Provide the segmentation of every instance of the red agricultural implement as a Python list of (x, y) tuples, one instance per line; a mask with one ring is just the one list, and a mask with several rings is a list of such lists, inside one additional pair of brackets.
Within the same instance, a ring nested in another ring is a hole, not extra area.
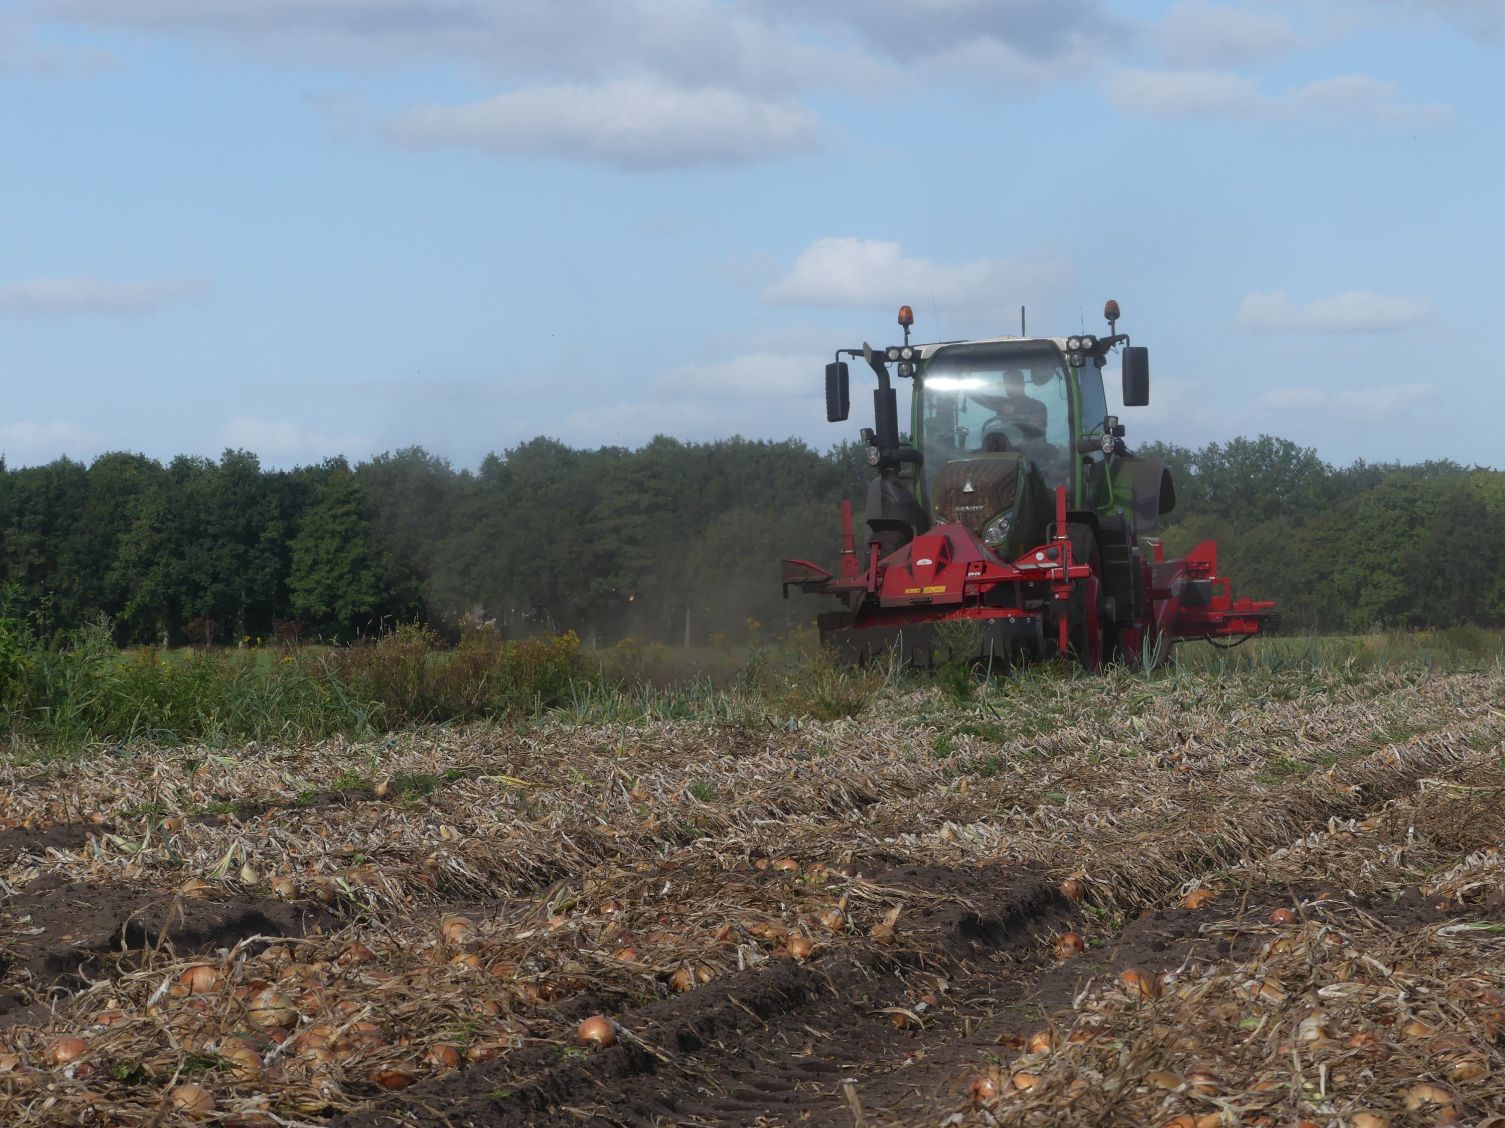
[[(835, 597), (843, 607), (818, 616), (822, 640), (859, 663), (894, 649), (907, 664), (930, 665), (951, 656), (1008, 662), (1070, 654), (1090, 670), (1114, 659), (1132, 664), (1185, 638), (1232, 646), (1277, 624), (1273, 602), (1233, 598), (1228, 580), (1217, 575), (1216, 544), (1204, 541), (1179, 560), (1166, 560), (1153, 533), (1176, 499), (1169, 471), (1159, 462), (1135, 456), (1123, 443), (1124, 427), (1106, 411), (1101, 372), (1111, 354), (1120, 353), (1125, 406), (1148, 403), (1148, 351), (1117, 332), (1118, 306), (1108, 303), (1109, 336), (1001, 339), (909, 345), (910, 308), (899, 311), (906, 344), (879, 351), (869, 347), (841, 350), (826, 372), (828, 420), (843, 421), (849, 414), (849, 369), (842, 356), (861, 356), (877, 377), (875, 429), (862, 429), (876, 475), (868, 490), (865, 539), (859, 548), (850, 502), (842, 505), (842, 548), (835, 573), (806, 560), (783, 560), (783, 588)], [(901, 444), (890, 366), (912, 383), (911, 445)]]

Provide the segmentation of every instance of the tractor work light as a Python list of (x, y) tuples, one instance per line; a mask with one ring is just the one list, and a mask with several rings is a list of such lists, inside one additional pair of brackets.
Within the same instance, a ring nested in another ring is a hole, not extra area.
[(905, 361), (913, 361), (916, 356), (916, 351), (914, 347), (910, 346), (904, 346), (900, 351), (900, 358)]
[(1082, 348), (1082, 338), (1075, 336), (1067, 338), (1067, 347), (1068, 351), (1074, 353), (1078, 351)]
[(886, 359), (890, 362), (897, 362), (900, 358), (900, 347), (892, 346), (886, 349), (885, 353)]
[(1090, 352), (1094, 351), (1098, 345), (1098, 341), (1096, 337), (1092, 335), (1084, 335), (1081, 339), (1081, 347), (1083, 351)]
[(1086, 358), (1084, 354), (1080, 352), (1072, 352), (1067, 356), (1068, 364), (1074, 368), (1080, 368), (1086, 363)]

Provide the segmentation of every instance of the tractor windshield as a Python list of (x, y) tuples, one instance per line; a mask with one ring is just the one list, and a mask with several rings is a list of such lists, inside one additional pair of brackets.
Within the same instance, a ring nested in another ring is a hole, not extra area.
[(948, 462), (992, 452), (1018, 451), (1033, 460), (1048, 485), (1068, 484), (1070, 435), (1067, 381), (1060, 353), (1050, 345), (1032, 342), (941, 348), (926, 365), (921, 378), (919, 422), (928, 496), (931, 477)]

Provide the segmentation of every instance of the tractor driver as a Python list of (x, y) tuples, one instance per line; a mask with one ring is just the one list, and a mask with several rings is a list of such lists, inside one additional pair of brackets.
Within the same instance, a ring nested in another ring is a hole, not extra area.
[(1020, 444), (1033, 445), (1045, 442), (1047, 411), (1045, 404), (1028, 396), (1025, 390), (1025, 377), (1021, 369), (1006, 369), (1002, 374), (1004, 393), (1002, 397), (974, 397), (996, 414), (982, 429), (983, 450), (1005, 450)]

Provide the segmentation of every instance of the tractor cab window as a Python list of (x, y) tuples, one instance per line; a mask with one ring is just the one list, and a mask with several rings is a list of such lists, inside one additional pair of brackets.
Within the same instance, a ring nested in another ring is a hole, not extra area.
[(1036, 463), (1048, 485), (1067, 483), (1070, 470), (1068, 451), (1072, 448), (1067, 382), (1060, 354), (1052, 348), (1033, 345), (1005, 344), (989, 346), (964, 346), (942, 349), (927, 363), (922, 378), (920, 425), (927, 481), (946, 463), (989, 453), (1017, 451)]

